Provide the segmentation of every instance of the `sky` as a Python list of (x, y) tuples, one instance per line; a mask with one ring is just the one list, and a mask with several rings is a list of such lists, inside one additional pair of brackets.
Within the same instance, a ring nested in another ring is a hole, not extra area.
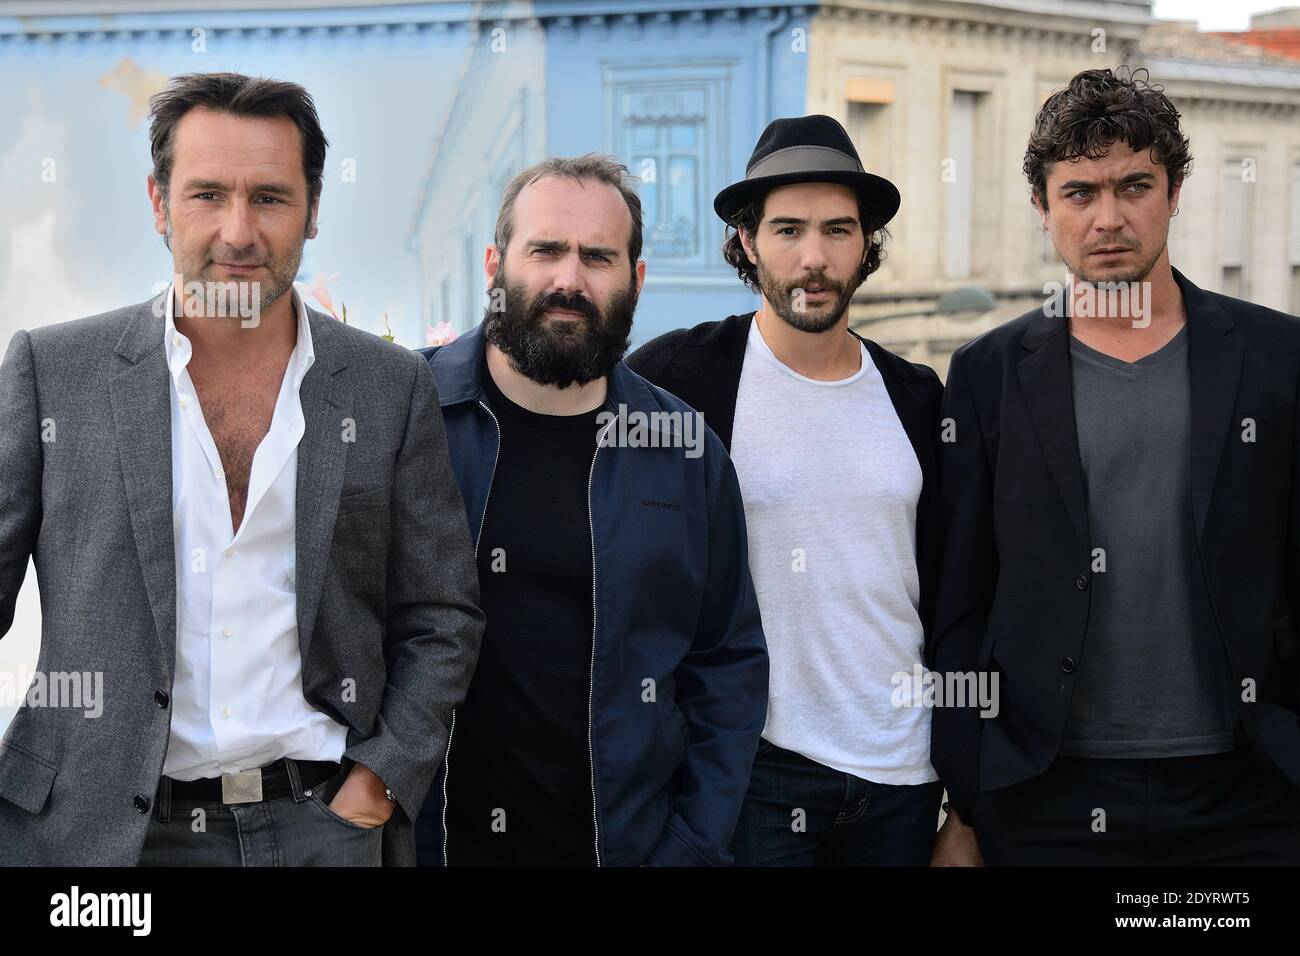
[(1223, 0), (1155, 0), (1154, 15), (1162, 19), (1197, 20), (1202, 31), (1244, 30), (1249, 28), (1250, 14), (1271, 11), (1283, 7), (1297, 5), (1300, 1), (1288, 2), (1284, 0), (1238, 0), (1228, 3)]

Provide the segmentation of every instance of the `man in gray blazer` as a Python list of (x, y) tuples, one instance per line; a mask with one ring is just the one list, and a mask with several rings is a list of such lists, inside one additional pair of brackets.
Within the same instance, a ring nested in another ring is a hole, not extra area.
[(326, 144), (309, 94), (294, 84), (227, 74), (181, 76), (153, 100), (151, 203), (175, 263), (173, 287), (150, 302), (13, 336), (0, 372), (0, 637), (8, 631), (29, 558), (34, 556), (42, 607), (42, 639), (36, 679), (0, 746), (0, 860), (8, 864), (413, 865), (412, 825), (445, 752), (450, 711), (464, 698), (483, 627), (470, 541), (429, 366), (420, 356), (306, 308), (292, 287), (306, 239), (314, 236)]

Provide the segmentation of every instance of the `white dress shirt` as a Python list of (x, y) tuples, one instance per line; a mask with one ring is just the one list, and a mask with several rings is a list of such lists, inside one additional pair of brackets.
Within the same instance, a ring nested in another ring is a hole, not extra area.
[(303, 695), (297, 621), (295, 533), (296, 517), (297, 447), (305, 429), (299, 386), (315, 358), (306, 309), (295, 291), (291, 293), (298, 323), (296, 344), (286, 368), (268, 432), (257, 447), (253, 460), (242, 524), (233, 536), (225, 472), (187, 369), (193, 351), (189, 339), (175, 328), (173, 290), (168, 290), (165, 325), (166, 358), (171, 375), (171, 431), (177, 610), (176, 663), (172, 696), (171, 732), (163, 773), (177, 780), (191, 780), (260, 767), (285, 756), (305, 760), (339, 760), (345, 748), (347, 727), (308, 704)]

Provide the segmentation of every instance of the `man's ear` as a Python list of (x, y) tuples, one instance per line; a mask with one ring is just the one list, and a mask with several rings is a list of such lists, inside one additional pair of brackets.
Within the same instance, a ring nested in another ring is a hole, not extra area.
[(747, 233), (743, 228), (737, 228), (737, 233), (743, 249), (751, 263), (757, 263), (757, 257), (754, 248), (754, 236)]
[(1031, 202), (1040, 217), (1041, 226), (1046, 230), (1048, 228), (1048, 224), (1047, 220), (1048, 216), (1047, 209), (1044, 205), (1037, 189), (1031, 193)]
[(319, 197), (310, 210), (310, 223), (306, 238), (313, 239), (317, 237), (318, 229)]
[(152, 208), (156, 232), (164, 237), (167, 233), (165, 201), (161, 190), (152, 174), (148, 174), (147, 179), (147, 190)]
[(490, 244), (486, 247), (484, 265), (485, 271), (489, 284), (494, 278), (501, 264), (501, 257), (495, 244)]
[(1180, 178), (1173, 186), (1170, 195), (1171, 218), (1177, 214), (1181, 190), (1184, 180)]
[(639, 295), (643, 287), (644, 283), (646, 268), (646, 263), (644, 259), (639, 259), (636, 264), (635, 271), (635, 281), (637, 294)]

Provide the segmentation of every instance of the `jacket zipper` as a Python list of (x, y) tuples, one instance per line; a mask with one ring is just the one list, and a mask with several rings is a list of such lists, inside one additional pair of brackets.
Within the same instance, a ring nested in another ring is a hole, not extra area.
[(599, 821), (595, 777), (593, 735), (594, 673), (597, 627), (596, 552), (594, 532), (594, 520), (592, 504), (592, 492), (594, 481), (594, 470), (601, 445), (613, 422), (609, 422), (598, 437), (597, 447), (593, 455), (589, 476), (588, 495), (588, 513), (591, 538), (592, 576), (592, 602), (593, 616), (591, 666), (589, 674), (589, 699), (588, 732), (589, 758), (595, 844), (596, 866), (601, 866)]
[[(501, 441), (501, 433), (499, 421), (491, 410), (482, 400), (477, 402), (492, 419), (496, 428), (498, 441), (483, 507), (478, 532), (475, 539), (473, 555), (476, 563), (492, 485), (499, 460)], [(444, 760), (443, 801), (442, 822), (444, 831), (443, 858), (444, 867), (449, 866), (448, 857), (448, 833), (447, 817), (448, 797), (447, 784), (449, 779), (450, 767), (449, 759), (452, 739), (454, 732), (456, 713), (453, 708), (450, 724), (447, 749)]]

